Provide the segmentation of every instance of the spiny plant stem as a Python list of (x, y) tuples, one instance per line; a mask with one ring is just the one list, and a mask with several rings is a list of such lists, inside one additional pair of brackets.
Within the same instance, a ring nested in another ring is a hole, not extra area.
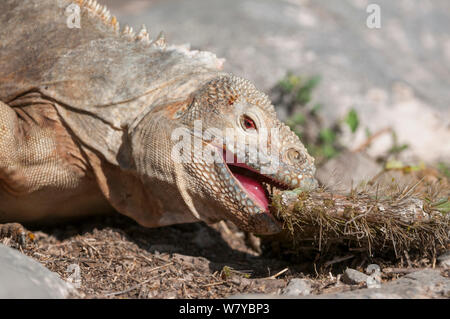
[(284, 231), (281, 235), (276, 237), (291, 243), (294, 250), (308, 243), (321, 251), (333, 243), (346, 242), (349, 247), (364, 247), (370, 255), (380, 251), (393, 251), (396, 257), (405, 250), (416, 250), (429, 255), (434, 255), (437, 250), (445, 249), (449, 242), (449, 220), (448, 216), (426, 201), (413, 195), (414, 188), (390, 197), (380, 198), (376, 195), (354, 191), (348, 196), (331, 194), (322, 190), (310, 193), (286, 191), (273, 196), (272, 209), (273, 215), (282, 222)]

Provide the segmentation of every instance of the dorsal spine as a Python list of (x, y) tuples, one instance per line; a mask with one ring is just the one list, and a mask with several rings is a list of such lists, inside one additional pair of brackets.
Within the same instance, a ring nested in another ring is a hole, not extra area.
[(92, 13), (97, 17), (100, 18), (103, 23), (111, 27), (112, 31), (125, 37), (132, 41), (136, 41), (141, 42), (144, 44), (150, 44), (161, 49), (165, 48), (167, 44), (166, 43), (165, 36), (163, 32), (160, 33), (156, 39), (152, 41), (147, 28), (144, 24), (141, 29), (137, 34), (134, 32), (132, 27), (125, 25), (121, 31), (120, 25), (116, 17), (111, 15), (111, 14), (107, 7), (99, 4), (96, 0), (75, 0), (82, 10), (87, 10)]

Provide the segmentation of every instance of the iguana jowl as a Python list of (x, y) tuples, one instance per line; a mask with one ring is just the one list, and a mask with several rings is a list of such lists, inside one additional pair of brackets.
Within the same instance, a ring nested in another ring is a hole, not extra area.
[[(209, 52), (191, 51), (183, 47), (166, 45), (162, 36), (151, 41), (145, 26), (137, 35), (127, 26), (121, 30), (115, 17), (94, 1), (1, 0), (0, 8), (0, 222), (24, 222), (54, 219), (105, 212), (115, 209), (147, 227), (152, 227), (203, 220), (209, 224), (227, 218), (244, 230), (259, 233), (271, 233), (279, 231), (279, 226), (269, 212), (266, 186), (312, 189), (316, 186), (313, 161), (296, 135), (277, 119), (274, 109), (267, 97), (247, 81), (221, 71), (222, 61)], [(263, 129), (279, 129), (279, 143), (272, 145), (271, 154), (250, 146), (242, 150), (249, 155), (256, 152), (270, 164), (276, 153), (281, 159), (276, 173), (262, 174), (262, 162), (226, 163), (224, 156), (217, 162), (208, 162), (194, 152), (195, 161), (176, 162), (170, 155), (175, 144), (171, 134), (180, 126), (205, 147), (217, 150), (220, 155), (233, 151), (231, 145), (219, 145), (195, 135), (194, 121), (201, 121), (203, 128), (234, 129), (236, 140), (256, 140)], [(65, 10), (72, 2), (80, 7), (81, 28), (68, 28)]]

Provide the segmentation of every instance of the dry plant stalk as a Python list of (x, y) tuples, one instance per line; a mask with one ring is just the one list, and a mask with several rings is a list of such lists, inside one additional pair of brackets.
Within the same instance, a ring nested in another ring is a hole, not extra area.
[[(314, 249), (324, 251), (336, 244), (343, 243), (353, 249), (367, 251), (370, 256), (394, 252), (397, 258), (404, 250), (413, 251), (434, 257), (438, 252), (449, 247), (449, 221), (448, 212), (450, 204), (448, 194), (443, 197), (442, 188), (427, 187), (425, 192), (423, 187), (419, 187), (420, 181), (414, 185), (402, 189), (390, 190), (388, 194), (381, 195), (377, 185), (375, 189), (352, 190), (349, 195), (338, 195), (327, 192), (323, 189), (310, 193), (287, 191), (281, 192), (273, 196), (272, 205), (272, 212), (283, 224), (283, 233), (271, 238), (287, 244), (295, 252)], [(444, 193), (449, 193), (446, 188)]]

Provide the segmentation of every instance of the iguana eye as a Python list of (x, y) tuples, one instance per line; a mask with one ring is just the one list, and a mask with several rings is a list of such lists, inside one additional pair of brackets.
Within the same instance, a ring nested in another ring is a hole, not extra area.
[(247, 115), (243, 115), (241, 118), (241, 124), (245, 131), (246, 130), (256, 130), (256, 125), (253, 119), (252, 119), (248, 116)]

